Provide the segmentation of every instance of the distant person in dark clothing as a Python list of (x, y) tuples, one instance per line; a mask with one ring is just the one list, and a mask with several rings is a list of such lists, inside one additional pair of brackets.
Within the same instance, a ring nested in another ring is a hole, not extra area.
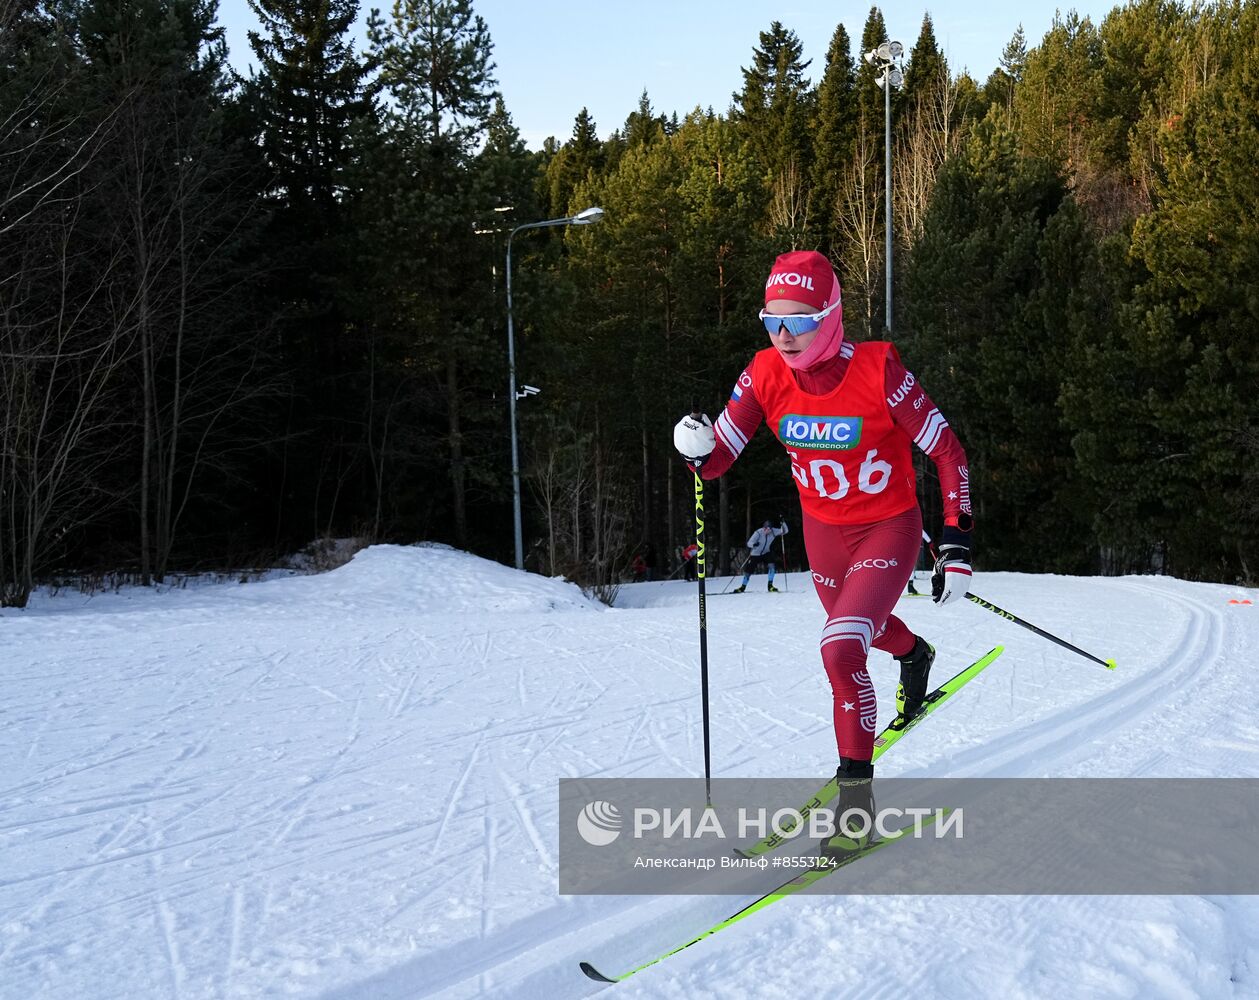
[(693, 582), (697, 580), (697, 568), (696, 559), (699, 549), (697, 543), (691, 543), (682, 550), (682, 554), (684, 573), (684, 577), (686, 581)]
[(644, 545), (644, 557), (647, 567), (647, 579), (652, 580), (656, 579), (657, 560), (654, 546), (650, 541)]

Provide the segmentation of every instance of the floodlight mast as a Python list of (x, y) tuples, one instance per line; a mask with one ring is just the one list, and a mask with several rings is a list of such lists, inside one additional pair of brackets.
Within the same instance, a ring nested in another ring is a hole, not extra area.
[(893, 87), (900, 89), (903, 85), (903, 72), (896, 64), (903, 54), (903, 45), (897, 41), (885, 41), (864, 55), (866, 62), (880, 71), (876, 82), (883, 91), (885, 99), (885, 329), (890, 335), (893, 325), (892, 287), (893, 281), (893, 227), (890, 105), (890, 94)]

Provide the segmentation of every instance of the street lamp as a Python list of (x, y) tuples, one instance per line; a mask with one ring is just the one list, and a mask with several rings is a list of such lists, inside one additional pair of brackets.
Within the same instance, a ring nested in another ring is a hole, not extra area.
[[(517, 397), (511, 283), (511, 246), (513, 237), (522, 230), (571, 225), (590, 225), (603, 219), (604, 211), (601, 207), (590, 207), (572, 216), (523, 224), (514, 228), (508, 236), (506, 255), (506, 279), (507, 323), (509, 358), (509, 393), (508, 397), (510, 413), (515, 563), (517, 569), (524, 569), (519, 458), (516, 407)], [(522, 396), (533, 394), (539, 390), (528, 385)]]
[(893, 87), (900, 89), (904, 85), (903, 73), (897, 64), (903, 53), (903, 45), (897, 41), (885, 41), (876, 48), (865, 54), (864, 59), (881, 73), (876, 82), (885, 94), (885, 228), (886, 232), (885, 255), (885, 275), (886, 279), (885, 296), (885, 327), (890, 335), (892, 328), (892, 240), (893, 228), (890, 115), (890, 94)]

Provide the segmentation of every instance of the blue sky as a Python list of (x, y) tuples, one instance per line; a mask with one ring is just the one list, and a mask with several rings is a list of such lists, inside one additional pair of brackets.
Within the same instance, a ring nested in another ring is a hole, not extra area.
[[(578, 110), (587, 106), (603, 137), (621, 125), (646, 89), (657, 113), (683, 115), (697, 105), (723, 113), (742, 82), (741, 67), (748, 66), (759, 35), (775, 18), (796, 32), (803, 42), (811, 78), (816, 82), (823, 68), (826, 48), (837, 24), (842, 22), (857, 47), (870, 3), (790, 2), (786, 7), (736, 0), (723, 3), (647, 0), (632, 3), (564, 0), (474, 0), (474, 9), (487, 22), (495, 47), (496, 76), (513, 120), (530, 148), (537, 149), (547, 136), (569, 137)], [(965, 67), (981, 84), (997, 65), (1001, 51), (1021, 22), (1031, 48), (1050, 27), (1056, 8), (1054, 0), (1024, 0), (991, 6), (968, 0), (937, 0), (931, 3), (879, 3), (891, 36), (912, 48), (925, 13), (930, 11), (938, 41), (954, 73)], [(225, 26), (233, 66), (245, 73), (252, 58), (245, 35), (257, 23), (245, 0), (220, 0), (220, 22)], [(1069, 6), (1099, 24), (1115, 3), (1086, 0)]]

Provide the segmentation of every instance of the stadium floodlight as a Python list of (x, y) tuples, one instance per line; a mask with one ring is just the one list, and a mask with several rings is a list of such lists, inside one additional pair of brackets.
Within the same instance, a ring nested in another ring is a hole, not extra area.
[(897, 64), (905, 49), (899, 41), (886, 41), (864, 55), (865, 61), (880, 72), (875, 82), (883, 90), (885, 99), (885, 305), (885, 328), (889, 335), (892, 329), (892, 298), (893, 228), (890, 105), (890, 95), (893, 88), (902, 89), (904, 82), (903, 71)]

